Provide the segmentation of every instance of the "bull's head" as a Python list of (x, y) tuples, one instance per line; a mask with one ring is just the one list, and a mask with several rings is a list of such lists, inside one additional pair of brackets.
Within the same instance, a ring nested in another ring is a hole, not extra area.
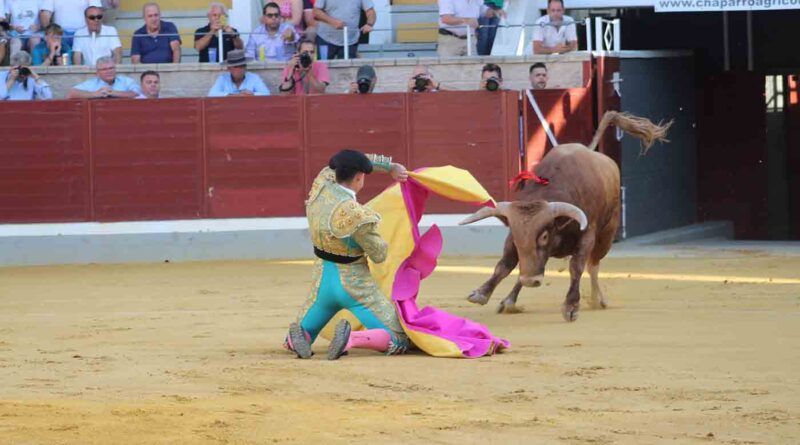
[(516, 247), (519, 260), (520, 275), (519, 280), (522, 285), (528, 287), (537, 287), (541, 285), (546, 264), (551, 252), (555, 250), (562, 241), (556, 223), (557, 218), (562, 217), (569, 218), (568, 222), (576, 221), (581, 231), (585, 230), (588, 224), (587, 217), (581, 209), (572, 204), (561, 202), (550, 202), (540, 201), (525, 202), (519, 201), (498, 203), (496, 208), (486, 207), (482, 208), (459, 223), (459, 225), (469, 224), (493, 216), (498, 218), (509, 227)]

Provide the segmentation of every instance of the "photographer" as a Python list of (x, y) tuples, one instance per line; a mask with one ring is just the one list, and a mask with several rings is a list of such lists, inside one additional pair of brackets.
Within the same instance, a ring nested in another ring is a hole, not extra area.
[(374, 68), (369, 65), (366, 65), (359, 67), (356, 77), (356, 82), (351, 82), (348, 93), (351, 94), (365, 94), (372, 93), (377, 82), (377, 76)]
[(330, 82), (330, 78), (328, 68), (326, 64), (314, 60), (316, 52), (314, 41), (305, 40), (300, 43), (298, 52), (294, 54), (283, 71), (282, 76), (282, 81), (279, 87), (280, 92), (284, 94), (294, 94), (298, 95), (311, 94), (323, 94)]
[(444, 90), (439, 82), (437, 82), (429, 71), (428, 67), (423, 65), (417, 65), (414, 69), (408, 83), (408, 92), (435, 92)]
[(22, 50), (11, 56), (10, 64), (12, 68), (10, 70), (0, 73), (0, 100), (45, 100), (52, 99), (52, 93), (49, 85), (36, 73), (30, 68), (31, 62), (31, 58), (30, 54)]
[(497, 64), (489, 63), (483, 66), (481, 75), (482, 79), (480, 85), (480, 89), (490, 91), (499, 91), (503, 89), (502, 69)]

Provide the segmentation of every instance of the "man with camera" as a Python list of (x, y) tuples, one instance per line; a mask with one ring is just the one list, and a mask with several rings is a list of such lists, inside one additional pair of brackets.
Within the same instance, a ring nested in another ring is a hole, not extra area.
[(0, 100), (45, 100), (52, 99), (52, 93), (49, 85), (36, 73), (30, 68), (31, 62), (31, 58), (30, 54), (22, 50), (12, 56), (10, 61), (11, 65), (11, 69), (7, 71), (0, 73)]
[(358, 68), (356, 78), (356, 82), (351, 82), (348, 93), (351, 94), (365, 94), (372, 93), (377, 82), (377, 76), (374, 68), (370, 65), (364, 65)]
[(493, 63), (489, 63), (483, 66), (481, 76), (482, 79), (480, 85), (480, 89), (484, 89), (488, 91), (498, 91), (503, 89), (503, 84), (502, 71), (500, 67)]
[(324, 94), (327, 87), (330, 82), (330, 78), (328, 68), (324, 63), (314, 60), (316, 50), (316, 46), (314, 42), (309, 40), (302, 40), (298, 49), (298, 52), (294, 54), (284, 69), (282, 75), (282, 81), (279, 87), (280, 92), (284, 94), (294, 94), (298, 95), (311, 94)]
[(435, 92), (444, 90), (439, 82), (436, 81), (426, 65), (416, 65), (408, 82), (408, 92), (415, 92), (419, 93), (430, 92)]
[(77, 85), (72, 88), (67, 95), (67, 99), (120, 98), (135, 98), (142, 94), (138, 84), (132, 79), (126, 76), (116, 74), (116, 64), (114, 60), (111, 56), (104, 56), (97, 59), (96, 64), (96, 76)]

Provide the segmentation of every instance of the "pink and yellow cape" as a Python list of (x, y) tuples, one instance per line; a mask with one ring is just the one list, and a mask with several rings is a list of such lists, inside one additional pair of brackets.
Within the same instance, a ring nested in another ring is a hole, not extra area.
[[(421, 281), (435, 270), (443, 242), (439, 228), (435, 224), (422, 235), (418, 225), (424, 211), (426, 201), (431, 193), (453, 200), (470, 203), (480, 206), (487, 205), (494, 206), (494, 202), (489, 194), (469, 172), (450, 166), (445, 166), (410, 172), (408, 182), (393, 184), (366, 205), (382, 215), (378, 231), (389, 247), (386, 260), (379, 264), (370, 262), (370, 269), (380, 288), (395, 304), (402, 327), (416, 347), (430, 355), (438, 357), (461, 357), (474, 358), (492, 354), (510, 346), (509, 341), (495, 336), (483, 325), (430, 306), (419, 308), (417, 302)], [(346, 317), (357, 330), (360, 326), (359, 322), (344, 310), (328, 326), (323, 335), (328, 338), (329, 329), (342, 316)]]

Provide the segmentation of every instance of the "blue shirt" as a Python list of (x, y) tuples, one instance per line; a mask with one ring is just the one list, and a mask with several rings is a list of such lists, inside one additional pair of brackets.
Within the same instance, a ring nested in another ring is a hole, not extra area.
[(231, 74), (226, 72), (220, 75), (208, 93), (208, 97), (221, 97), (226, 96), (244, 91), (250, 91), (257, 96), (269, 96), (271, 93), (259, 75), (247, 72), (239, 88), (235, 85), (232, 79)]
[(52, 92), (49, 85), (42, 79), (35, 83), (34, 78), (29, 77), (25, 86), (17, 79), (9, 90), (6, 87), (9, 71), (5, 71), (0, 74), (0, 100), (33, 100), (37, 99), (42, 100), (52, 99)]
[[(132, 38), (131, 52), (131, 56), (137, 55), (141, 56), (141, 63), (173, 63), (172, 49), (169, 44), (173, 41), (181, 42), (176, 26), (170, 22), (160, 21), (160, 27), (159, 34), (151, 37), (147, 32), (146, 25), (136, 30)], [(170, 34), (166, 36), (163, 34)]]
[[(45, 59), (49, 58), (50, 55), (46, 40), (42, 40), (33, 48), (32, 55), (32, 65), (42, 65)], [(62, 39), (61, 48), (61, 55), (66, 54), (68, 55), (68, 64), (72, 65), (72, 47)], [(56, 65), (62, 65), (62, 61), (58, 60)]]
[[(131, 78), (121, 75), (117, 75), (111, 87), (113, 91), (132, 92), (143, 94), (138, 84)], [(94, 92), (109, 84), (96, 76), (75, 86), (74, 88), (80, 90), (88, 92)]]

